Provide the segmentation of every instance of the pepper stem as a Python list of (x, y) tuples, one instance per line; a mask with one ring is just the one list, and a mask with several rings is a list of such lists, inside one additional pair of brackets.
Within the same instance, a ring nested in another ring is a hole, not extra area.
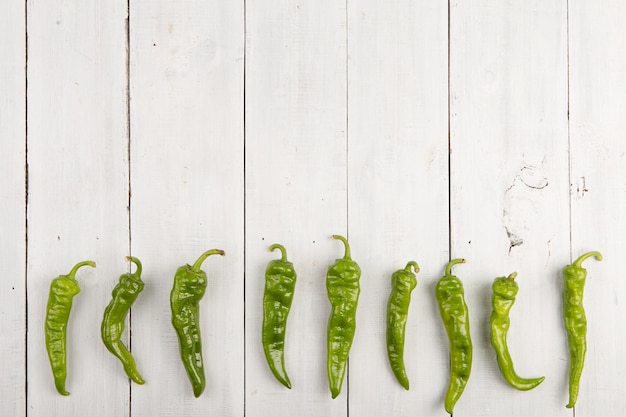
[(447, 265), (445, 269), (445, 275), (447, 276), (451, 276), (452, 274), (452, 272), (451, 271), (453, 266), (460, 263), (465, 263), (465, 259), (461, 258), (459, 258), (457, 259), (451, 260)]
[(93, 261), (84, 261), (76, 264), (71, 270), (67, 276), (70, 280), (71, 279), (75, 280), (75, 276), (79, 268), (83, 267), (84, 266), (88, 266), (95, 267), (96, 263)]
[(409, 262), (408, 262), (405, 268), (406, 273), (407, 272), (411, 272), (411, 267), (413, 268), (414, 272), (414, 273), (418, 273), (420, 270), (420, 269), (418, 265), (415, 261), (411, 261)]
[(287, 257), (286, 250), (283, 245), (277, 244), (272, 244), (269, 248), (270, 251), (274, 251), (275, 249), (279, 249), (281, 252), (281, 261), (286, 262), (287, 262)]
[(511, 280), (514, 280), (517, 276), (518, 275), (517, 272), (514, 272), (510, 274), (507, 278)]
[(135, 264), (136, 266), (136, 270), (134, 274), (132, 275), (141, 276), (142, 270), (142, 265), (141, 261), (137, 258), (132, 256), (126, 256), (124, 260), (129, 261)]
[(219, 249), (212, 249), (203, 253), (196, 261), (190, 269), (194, 272), (199, 272), (202, 265), (205, 259), (211, 255), (218, 254), (224, 257), (225, 253), (223, 250)]
[(582, 268), (582, 262), (588, 258), (591, 257), (595, 257), (597, 261), (601, 261), (602, 260), (602, 256), (600, 252), (596, 251), (592, 251), (581, 255), (575, 262), (574, 260), (573, 266), (580, 268)]
[(346, 238), (340, 235), (332, 235), (332, 238), (335, 239), (341, 240), (344, 243), (345, 249), (344, 259), (349, 260), (351, 260), (351, 253), (349, 244)]

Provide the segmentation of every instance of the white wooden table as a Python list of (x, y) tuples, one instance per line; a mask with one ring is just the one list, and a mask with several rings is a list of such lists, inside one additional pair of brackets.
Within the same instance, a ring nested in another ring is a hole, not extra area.
[[(448, 344), (434, 300), (434, 286), (449, 258), (466, 257), (467, 263), (454, 269), (464, 282), (474, 341), (473, 370), (469, 385), (455, 409), (454, 416), (574, 416), (566, 406), (568, 353), (561, 312), (562, 267), (586, 250), (601, 250), (603, 262), (586, 261), (589, 274), (584, 302), (589, 323), (588, 350), (575, 417), (620, 416), (626, 407), (626, 279), (623, 275), (626, 238), (626, 3), (621, 0), (340, 1), (96, 0), (4, 0), (0, 6), (0, 263), (2, 272), (0, 298), (0, 414), (4, 416), (368, 416), (441, 416), (448, 375)], [(363, 272), (357, 330), (342, 394), (332, 401), (327, 384), (325, 334), (330, 309), (325, 288), (325, 269), (344, 252), (334, 233), (347, 235)], [(208, 259), (209, 288), (200, 308), (208, 388), (200, 399), (193, 398), (170, 322), (169, 297), (174, 271), (209, 248), (224, 248), (227, 256)], [(260, 344), (263, 274), (274, 242), (284, 243), (299, 275), (287, 332), (286, 359), (293, 390), (284, 389), (269, 373)], [(134, 306), (126, 338), (147, 384), (130, 385), (117, 361), (99, 340), (101, 316), (119, 275), (129, 268), (123, 257), (131, 253), (143, 260), (145, 289)], [(56, 394), (44, 346), (43, 323), (50, 280), (85, 258), (97, 261), (97, 268), (78, 273), (82, 291), (75, 299), (68, 331), (68, 398)], [(492, 279), (517, 271), (520, 290), (508, 339), (518, 372), (525, 376), (545, 375), (545, 382), (530, 393), (513, 390), (500, 377), (488, 333)], [(406, 364), (412, 390), (404, 392), (391, 373), (385, 351), (385, 311), (392, 273), (410, 259), (421, 265), (407, 325)]]

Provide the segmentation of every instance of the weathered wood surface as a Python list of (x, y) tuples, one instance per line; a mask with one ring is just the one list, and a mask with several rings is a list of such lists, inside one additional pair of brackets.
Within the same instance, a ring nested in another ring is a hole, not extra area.
[[(473, 3), (393, 1), (246, 2), (138, 0), (92, 1), (7, 1), (0, 6), (0, 164), (2, 296), (1, 403), (5, 414), (15, 416), (153, 415), (314, 416), (446, 415), (442, 404), (448, 378), (448, 344), (437, 310), (433, 289), (449, 258), (467, 258), (454, 272), (464, 281), (474, 344), (473, 370), (467, 389), (455, 408), (454, 416), (575, 416), (566, 408), (568, 353), (562, 315), (562, 267), (586, 251), (600, 250), (604, 261), (587, 260), (588, 277), (584, 302), (589, 323), (588, 350), (575, 417), (620, 416), (626, 405), (622, 384), (626, 282), (619, 276), (621, 256), (626, 250), (626, 118), (626, 6), (617, 0), (572, 2), (479, 0)], [(325, 271), (344, 250), (330, 235), (345, 234), (363, 271), (356, 334), (341, 396), (331, 400), (326, 373), (326, 327), (330, 310), (325, 287)], [(227, 255), (206, 260), (209, 286), (200, 308), (207, 387), (202, 397), (195, 399), (180, 360), (168, 302), (175, 270), (209, 248), (222, 248)], [(269, 372), (261, 346), (263, 276), (266, 263), (278, 256), (267, 249), (273, 243), (283, 243), (299, 275), (288, 325), (285, 354), (293, 388), (287, 391)], [(143, 261), (146, 286), (133, 308), (123, 340), (130, 345), (147, 384), (130, 384), (118, 362), (100, 342), (100, 321), (118, 276), (130, 268), (123, 258), (131, 253)], [(43, 324), (50, 280), (86, 258), (98, 263), (79, 272), (80, 293), (75, 300), (68, 330), (68, 398), (56, 394), (44, 345)], [(520, 293), (511, 314), (510, 347), (519, 374), (547, 377), (533, 392), (517, 392), (499, 374), (488, 332), (492, 280), (517, 270)], [(415, 260), (421, 267), (409, 312), (405, 352), (411, 390), (405, 391), (393, 378), (385, 348), (385, 314), (392, 272)]]

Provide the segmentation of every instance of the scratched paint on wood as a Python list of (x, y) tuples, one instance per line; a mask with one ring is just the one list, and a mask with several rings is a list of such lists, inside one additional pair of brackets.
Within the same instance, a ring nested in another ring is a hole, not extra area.
[[(567, 349), (561, 314), (562, 267), (584, 251), (600, 250), (604, 261), (586, 263), (589, 275), (585, 297), (590, 342), (575, 416), (618, 416), (626, 406), (620, 377), (626, 373), (621, 359), (624, 284), (616, 272), (626, 245), (623, 235), (626, 200), (624, 121), (626, 78), (625, 7), (616, 0), (593, 2), (524, 1), (434, 4), (397, 0), (381, 4), (371, 1), (270, 3), (140, 0), (104, 2), (49, 1), (43, 2), (1, 4), (0, 87), (0, 194), (4, 202), (1, 248), (3, 293), (2, 402), (9, 415), (310, 415), (444, 415), (443, 401), (448, 375), (448, 345), (434, 301), (434, 285), (450, 256), (468, 259), (455, 270), (465, 285), (474, 342), (474, 368), (467, 389), (455, 409), (455, 415), (574, 416), (564, 406), (567, 399)], [(363, 272), (356, 334), (343, 393), (332, 401), (326, 374), (326, 325), (330, 309), (324, 284), (326, 268), (343, 253), (329, 235), (346, 234)], [(180, 360), (169, 311), (169, 294), (175, 269), (212, 247), (224, 249), (227, 256), (206, 262), (210, 285), (201, 305), (201, 323), (207, 378), (206, 394), (195, 400)], [(269, 244), (284, 243), (299, 275), (286, 340), (287, 367), (294, 387), (289, 391), (274, 380), (263, 357), (260, 336), (263, 270), (272, 255)], [(43, 343), (43, 320), (49, 281), (83, 259), (95, 259), (98, 268), (80, 273), (81, 293), (76, 297), (68, 335), (68, 399), (56, 395)], [(124, 336), (147, 380), (144, 387), (129, 383), (118, 363), (99, 340), (99, 324), (118, 276), (129, 269), (123, 257), (131, 253), (143, 260), (145, 289), (135, 304)], [(487, 329), (492, 279), (517, 271), (520, 292), (511, 314), (510, 348), (520, 375), (546, 375), (546, 380), (532, 392), (520, 393), (507, 386), (498, 372)], [(412, 258), (421, 265), (407, 326), (406, 363), (412, 389), (405, 391), (393, 378), (385, 352), (385, 310), (392, 272)]]

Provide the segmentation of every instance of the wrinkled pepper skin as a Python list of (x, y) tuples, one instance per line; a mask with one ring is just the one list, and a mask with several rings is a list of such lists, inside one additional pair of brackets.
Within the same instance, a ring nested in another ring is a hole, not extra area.
[(405, 370), (404, 357), (405, 331), (410, 301), (411, 301), (411, 294), (417, 284), (415, 273), (419, 272), (419, 266), (415, 261), (409, 261), (405, 268), (394, 272), (391, 279), (392, 285), (392, 291), (389, 298), (387, 306), (387, 320), (386, 341), (388, 357), (391, 368), (398, 382), (407, 390), (409, 390), (409, 381)]
[(333, 399), (340, 394), (347, 366), (347, 361), (356, 330), (356, 313), (360, 290), (360, 282), (361, 271), (359, 265), (351, 259), (350, 247), (347, 240), (343, 236), (333, 235), (333, 239), (341, 240), (345, 247), (345, 254), (343, 258), (337, 259), (335, 263), (329, 267), (326, 279), (326, 284), (328, 296), (332, 309), (328, 324), (327, 339), (327, 370), (331, 394)]
[(490, 319), (491, 339), (491, 343), (497, 355), (497, 362), (501, 373), (507, 382), (513, 387), (519, 390), (525, 391), (533, 389), (546, 379), (544, 377), (532, 378), (522, 378), (515, 371), (508, 347), (507, 342), (507, 335), (510, 325), (509, 313), (515, 301), (519, 288), (515, 278), (518, 274), (515, 272), (506, 277), (499, 277), (495, 279), (492, 285), (492, 313)]
[(218, 254), (224, 256), (224, 251), (216, 248), (203, 253), (192, 266), (188, 265), (181, 266), (176, 272), (173, 287), (170, 294), (170, 301), (172, 316), (172, 324), (178, 336), (181, 359), (187, 373), (193, 389), (194, 397), (199, 397), (204, 391), (206, 384), (203, 362), (201, 337), (199, 323), (199, 304), (205, 293), (207, 286), (207, 274), (199, 268), (208, 256)]
[(125, 320), (131, 307), (144, 287), (144, 283), (141, 279), (142, 265), (139, 259), (135, 257), (127, 257), (126, 260), (131, 262), (136, 265), (136, 269), (135, 273), (129, 273), (121, 275), (117, 284), (112, 291), (112, 298), (105, 310), (101, 326), (101, 337), (104, 344), (109, 351), (120, 360), (127, 375), (131, 380), (138, 384), (144, 384), (145, 382), (136, 368), (136, 364), (132, 355), (121, 340), (125, 327)]
[(445, 274), (436, 284), (436, 296), (442, 321), (448, 337), (450, 346), (450, 378), (445, 398), (445, 411), (452, 414), (455, 405), (461, 396), (468, 382), (471, 372), (473, 348), (470, 331), (469, 313), (464, 297), (464, 290), (463, 285), (459, 278), (451, 274), (451, 268), (455, 265), (466, 261), (462, 259), (455, 259), (449, 262), (445, 270)]
[(292, 303), (297, 276), (296, 272), (292, 263), (288, 261), (285, 248), (279, 244), (270, 245), (270, 252), (278, 248), (281, 252), (281, 259), (276, 259), (269, 262), (265, 272), (265, 284), (263, 300), (262, 344), (268, 365), (274, 376), (285, 386), (290, 389), (291, 383), (285, 369), (284, 349), (287, 319)]
[(91, 261), (85, 261), (77, 264), (73, 267), (69, 274), (60, 276), (52, 280), (47, 305), (45, 323), (45, 344), (53, 374), (55, 386), (57, 390), (61, 395), (67, 396), (71, 394), (65, 388), (67, 374), (66, 363), (66, 340), (67, 326), (73, 302), (73, 298), (80, 292), (80, 288), (76, 280), (75, 276), (79, 268), (83, 266), (95, 267), (95, 262)]
[(567, 335), (570, 358), (569, 373), (569, 401), (566, 407), (571, 408), (575, 406), (579, 391), (579, 384), (583, 369), (587, 345), (586, 344), (587, 322), (583, 304), (584, 287), (587, 275), (587, 271), (582, 266), (582, 262), (590, 257), (595, 257), (597, 261), (602, 261), (602, 255), (596, 251), (592, 251), (582, 255), (572, 264), (566, 266), (563, 270), (564, 283), (563, 294), (563, 310), (565, 326)]

